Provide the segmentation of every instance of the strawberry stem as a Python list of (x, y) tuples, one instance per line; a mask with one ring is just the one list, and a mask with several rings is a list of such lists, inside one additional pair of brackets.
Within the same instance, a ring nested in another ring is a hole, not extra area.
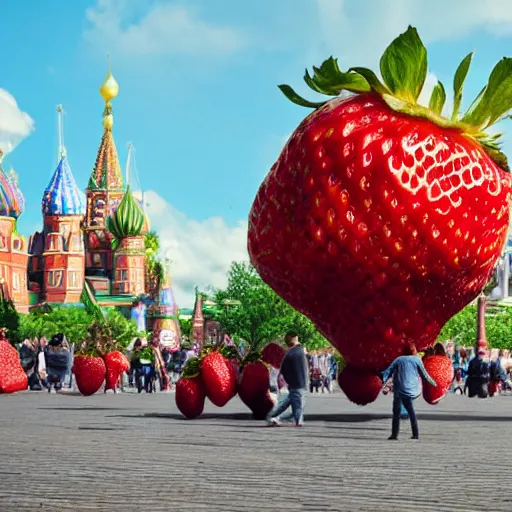
[[(352, 67), (346, 73), (340, 70), (337, 60), (331, 56), (318, 68), (313, 66), (313, 76), (306, 70), (304, 80), (313, 91), (328, 96), (338, 96), (343, 90), (358, 94), (372, 92), (379, 94), (391, 109), (415, 117), (425, 118), (440, 126), (459, 130), (480, 143), (489, 156), (504, 170), (509, 170), (506, 156), (501, 150), (501, 145), (497, 137), (486, 134), (485, 130), (496, 123), (508, 117), (512, 106), (512, 58), (503, 58), (492, 71), (487, 84), (463, 116), (459, 116), (463, 88), (474, 53), (468, 54), (458, 66), (453, 80), (454, 109), (449, 119), (441, 115), (446, 99), (446, 92), (441, 82), (437, 83), (432, 92), (428, 107), (420, 106), (417, 101), (425, 82), (428, 70), (427, 52), (415, 28), (409, 26), (407, 30), (393, 41), (384, 52), (380, 61), (382, 80), (370, 69), (359, 67)], [(304, 107), (318, 109), (330, 101), (312, 102), (300, 96), (288, 85), (278, 85), (279, 88), (290, 101)]]

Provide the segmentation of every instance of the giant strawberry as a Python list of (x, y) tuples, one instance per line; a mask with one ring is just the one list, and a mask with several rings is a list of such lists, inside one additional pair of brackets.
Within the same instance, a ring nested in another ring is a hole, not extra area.
[(357, 368), (349, 365), (339, 373), (338, 380), (340, 387), (350, 401), (358, 405), (366, 405), (376, 400), (383, 387), (382, 381), (378, 375), (371, 371)]
[(242, 401), (252, 412), (255, 419), (265, 419), (275, 405), (275, 401), (270, 393), (270, 376), (268, 367), (260, 360), (255, 357), (248, 356), (245, 362), (240, 381), (238, 391), (239, 396)]
[(122, 374), (130, 369), (130, 364), (126, 356), (119, 351), (115, 350), (109, 352), (103, 356), (106, 368), (105, 391), (112, 390), (116, 391), (117, 385), (119, 378)]
[(27, 389), (28, 383), (28, 379), (26, 374), (21, 365), (19, 355), (17, 351), (9, 342), (5, 336), (5, 331), (3, 328), (0, 332), (0, 393), (13, 393)]
[(73, 365), (73, 373), (75, 374), (76, 382), (79, 392), (86, 397), (92, 395), (100, 389), (105, 379), (106, 373), (106, 368), (105, 363), (101, 357), (94, 355), (79, 355), (74, 356)]
[(416, 103), (427, 74), (427, 53), (415, 29), (411, 27), (387, 48), (380, 63), (383, 82), (369, 69), (355, 68), (343, 73), (333, 57), (327, 60), (311, 75), (306, 71), (305, 82), (315, 91), (333, 97), (347, 90), (354, 94), (315, 104), (300, 98), (288, 85), (279, 88), (295, 103), (315, 109), (294, 132), (257, 193), (249, 217), (248, 247), (251, 260), (265, 282), (290, 304), (310, 318), (352, 367), (381, 370), (393, 361), (407, 344), (415, 343), (420, 351), (432, 345), (445, 322), (478, 295), (488, 279), (507, 237), (511, 184), (505, 155), (500, 152), (496, 136), (486, 135), (485, 130), (505, 115), (512, 106), (512, 59), (502, 59), (491, 73), (487, 87), (464, 116), (459, 114), (463, 84), (473, 55), (467, 55), (457, 70), (454, 82), (454, 110), (449, 119), (440, 115), (446, 98), (441, 82), (434, 87), (428, 108)]
[(206, 390), (207, 396), (212, 403), (218, 407), (223, 407), (237, 393), (237, 377), (234, 366), (217, 350), (213, 350), (207, 349), (201, 363), (201, 369), (202, 377)]
[(282, 346), (277, 344), (278, 343), (271, 342), (264, 347), (261, 352), (261, 358), (265, 363), (269, 364), (275, 368), (279, 369), (281, 365), (283, 359), (286, 353), (286, 351)]
[(426, 402), (433, 405), (436, 404), (445, 397), (449, 390), (454, 377), (454, 371), (452, 361), (445, 355), (431, 355), (423, 359), (424, 366), (427, 372), (432, 378), (436, 382), (437, 386), (433, 386), (424, 380), (423, 385), (423, 396)]
[(200, 373), (201, 369), (199, 360), (196, 357), (188, 360), (183, 369), (182, 375), (180, 379), (176, 384), (175, 399), (176, 404), (181, 413), (188, 419), (194, 419), (201, 415), (204, 409), (206, 390)]

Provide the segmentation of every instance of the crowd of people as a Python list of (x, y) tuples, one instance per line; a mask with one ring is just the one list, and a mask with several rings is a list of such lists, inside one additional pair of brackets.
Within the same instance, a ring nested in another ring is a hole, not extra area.
[(326, 393), (324, 392), (332, 393), (333, 389), (333, 384), (336, 380), (337, 374), (337, 364), (333, 348), (318, 350), (313, 350), (308, 353), (307, 356), (309, 368), (309, 389), (310, 393), (318, 392)]
[(451, 390), (455, 393), (466, 394), (470, 397), (477, 396), (481, 398), (487, 398), (503, 392), (512, 391), (512, 366), (509, 358), (505, 356), (505, 352), (501, 349), (494, 355), (490, 354), (485, 348), (474, 348), (456, 347), (451, 355), (454, 371), (454, 379)]
[[(29, 389), (33, 391), (40, 391), (45, 389), (49, 392), (56, 392), (73, 387), (73, 376), (72, 372), (74, 352), (74, 345), (69, 344), (64, 334), (60, 333), (53, 336), (49, 341), (44, 337), (37, 339), (26, 339), (18, 347), (21, 364), (28, 377)], [(179, 377), (184, 362), (193, 355), (197, 355), (197, 350), (188, 351), (182, 350), (174, 354), (148, 344), (147, 340), (140, 338), (135, 338), (127, 347), (125, 353), (130, 363), (130, 370), (121, 377), (118, 387), (123, 390), (126, 386), (134, 389), (139, 393), (152, 393), (156, 391), (158, 382), (161, 391), (168, 390)], [(172, 376), (172, 382), (169, 382), (169, 376)]]

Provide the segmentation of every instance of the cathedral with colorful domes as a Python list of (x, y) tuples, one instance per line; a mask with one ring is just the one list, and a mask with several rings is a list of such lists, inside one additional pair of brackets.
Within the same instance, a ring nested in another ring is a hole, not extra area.
[[(2, 170), (0, 153), (0, 288), (4, 296), (12, 301), (19, 312), (26, 313), (33, 307), (44, 304), (80, 303), (113, 306), (128, 314), (134, 302), (143, 297), (154, 313), (153, 326), (168, 342), (179, 343), (178, 311), (169, 279), (154, 279), (146, 265), (145, 234), (149, 229), (149, 223), (142, 202), (135, 198), (128, 184), (124, 184), (120, 163), (112, 131), (114, 123), (112, 101), (120, 90), (109, 68), (107, 78), (99, 89), (105, 104), (103, 115), (103, 135), (92, 172), (84, 194), (75, 182), (60, 133), (59, 161), (42, 198), (43, 229), (26, 239), (17, 232), (16, 223), (24, 208), (24, 198), (19, 188), (16, 173)], [(58, 106), (60, 124), (61, 131), (62, 107)]]

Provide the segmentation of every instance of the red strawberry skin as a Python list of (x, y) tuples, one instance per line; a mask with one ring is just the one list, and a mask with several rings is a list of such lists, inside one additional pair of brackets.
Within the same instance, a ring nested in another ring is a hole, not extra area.
[(202, 361), (201, 372), (206, 391), (206, 395), (212, 403), (218, 407), (223, 407), (232, 398), (236, 395), (237, 389), (237, 376), (234, 368), (230, 361), (217, 351), (213, 351), (206, 355)]
[(105, 363), (106, 369), (106, 375), (105, 390), (115, 390), (117, 385), (118, 380), (122, 373), (129, 370), (130, 366), (129, 362), (126, 356), (122, 353), (118, 351), (113, 351), (106, 354), (103, 359)]
[(21, 365), (18, 352), (7, 340), (0, 340), (0, 393), (11, 393), (26, 390), (28, 386), (28, 379), (26, 374)]
[(454, 129), (442, 128), (426, 120), (394, 112), (376, 95), (369, 93), (346, 99), (336, 99), (309, 115), (294, 132), (258, 191), (249, 216), (248, 247), (251, 261), (265, 282), (295, 308), (306, 315), (341, 353), (348, 363), (361, 368), (384, 369), (399, 355), (407, 344), (414, 343), (420, 351), (433, 344), (440, 330), (447, 320), (475, 298), (488, 280), (506, 238), (511, 180), (483, 151), (479, 145)]
[(239, 384), (238, 393), (242, 401), (253, 413), (254, 419), (265, 419), (274, 406), (275, 402), (270, 393), (269, 388), (269, 371), (266, 365), (261, 361), (245, 363)]
[(423, 358), (423, 363), (427, 372), (432, 378), (436, 382), (437, 386), (435, 387), (424, 381), (423, 384), (423, 396), (426, 402), (432, 405), (435, 405), (445, 397), (449, 390), (454, 377), (453, 365), (451, 361), (447, 356), (441, 355), (434, 355)]
[(261, 358), (265, 363), (269, 364), (278, 370), (280, 368), (282, 361), (287, 351), (281, 346), (273, 342), (268, 344), (262, 349), (261, 354)]
[(89, 396), (95, 394), (101, 387), (105, 381), (106, 371), (105, 363), (101, 357), (95, 357), (80, 355), (74, 356), (73, 369), (73, 373), (75, 374), (77, 386), (80, 393), (85, 396)]
[(338, 382), (341, 389), (350, 401), (358, 405), (366, 405), (376, 400), (383, 386), (382, 380), (372, 371), (361, 369), (349, 365), (341, 371), (338, 377)]
[(206, 390), (201, 376), (194, 377), (182, 377), (176, 384), (175, 398), (176, 404), (180, 412), (188, 419), (194, 419), (200, 416), (204, 409)]

